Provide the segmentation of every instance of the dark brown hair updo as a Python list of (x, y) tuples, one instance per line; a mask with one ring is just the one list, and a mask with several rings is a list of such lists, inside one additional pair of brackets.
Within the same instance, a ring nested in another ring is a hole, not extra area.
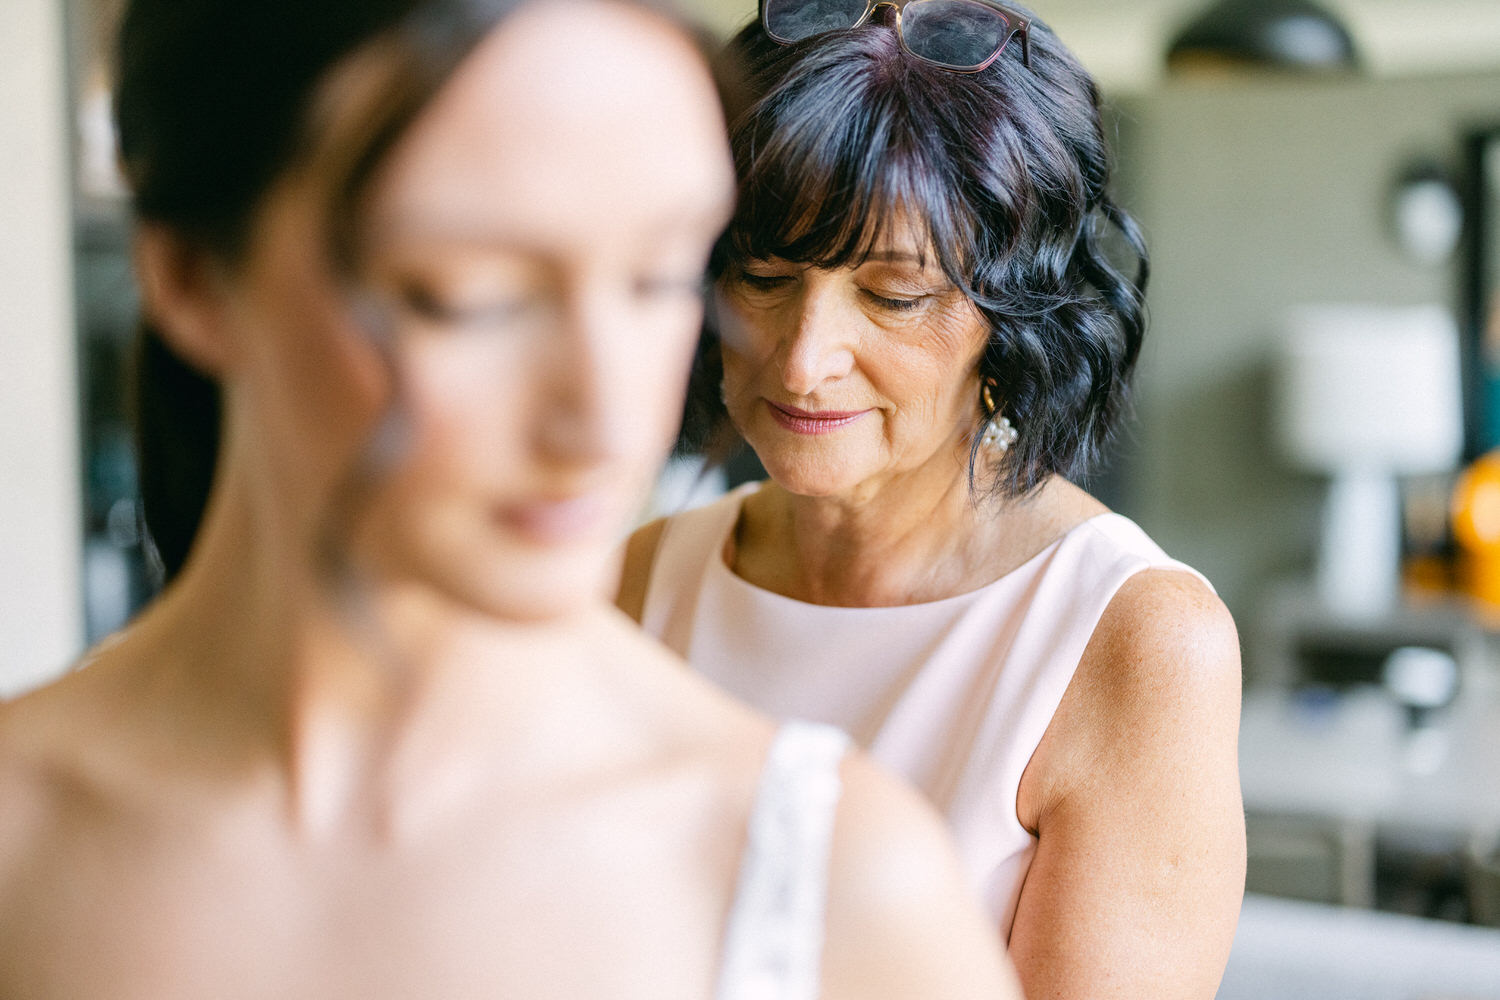
[[(1149, 267), (1139, 228), (1107, 195), (1111, 164), (1095, 82), (1045, 24), (1031, 21), (1029, 68), (1015, 43), (981, 73), (956, 73), (922, 62), (903, 51), (890, 25), (876, 22), (783, 46), (769, 39), (758, 23), (744, 29), (730, 44), (729, 55), (743, 65), (751, 103), (731, 124), (731, 137), (741, 189), (735, 218), (714, 256), (716, 276), (746, 260), (773, 257), (830, 269), (859, 264), (898, 214), (923, 226), (946, 275), (973, 300), (992, 330), (978, 372), (1021, 435), (989, 482), (977, 481), (978, 422), (970, 457), (971, 487), (1004, 496), (1024, 495), (1052, 474), (1083, 476), (1100, 457), (1127, 402), (1128, 383), (1144, 333), (1143, 293)], [(688, 416), (700, 440), (726, 416), (717, 393), (722, 364), (715, 344), (701, 352)], [(1113, 249), (1130, 259), (1122, 269), (1105, 251), (1111, 229)]]

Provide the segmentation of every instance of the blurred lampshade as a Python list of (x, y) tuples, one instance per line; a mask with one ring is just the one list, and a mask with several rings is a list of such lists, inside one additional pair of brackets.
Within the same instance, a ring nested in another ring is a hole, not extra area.
[(1359, 58), (1349, 30), (1330, 12), (1309, 0), (1219, 0), (1186, 25), (1170, 43), (1167, 58), (1169, 68), (1177, 70), (1197, 64), (1234, 64), (1313, 72), (1358, 70)]
[(1289, 314), (1280, 361), (1275, 412), (1276, 435), (1281, 451), (1293, 464), (1331, 475), (1317, 567), (1319, 597), (1330, 609), (1354, 618), (1378, 615), (1392, 606), (1398, 593), (1400, 546), (1400, 495), (1396, 476), (1447, 471), (1458, 466), (1463, 441), (1458, 331), (1450, 314), (1441, 307), (1388, 308), (1334, 305), (1302, 307)]
[(1293, 309), (1287, 320), (1280, 368), (1276, 416), (1280, 449), (1294, 464), (1317, 471), (1334, 472), (1363, 468), (1396, 474), (1422, 474), (1449, 470), (1457, 466), (1463, 446), (1458, 330), (1449, 312), (1438, 306), (1394, 308), (1332, 305)]

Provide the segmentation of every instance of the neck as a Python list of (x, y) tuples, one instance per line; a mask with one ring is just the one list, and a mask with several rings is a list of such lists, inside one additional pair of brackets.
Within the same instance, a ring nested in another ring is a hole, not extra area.
[(923, 469), (834, 496), (800, 496), (770, 484), (757, 511), (747, 510), (737, 541), (736, 568), (774, 551), (792, 557), (744, 575), (773, 581), (770, 588), (813, 603), (847, 606), (889, 606), (941, 599), (979, 586), (993, 561), (991, 540), (1000, 530), (995, 503), (970, 491), (966, 466), (956, 459), (951, 469)]
[(236, 774), (269, 772), (284, 798), (290, 823), (305, 834), (318, 835), (359, 823), (385, 835), (414, 818), (434, 816), (433, 796), (452, 804), (472, 790), (479, 760), (495, 758), (494, 741), (523, 736), (536, 713), (556, 709), (571, 665), (587, 666), (578, 637), (603, 614), (591, 606), (565, 621), (522, 623), (500, 621), (416, 585), (364, 589), (327, 583), (293, 531), (269, 518), (227, 476), (207, 514), (189, 563), (167, 593), (131, 628), (129, 641), (142, 655), (134, 657), (152, 677), (152, 698), (172, 697), (186, 738)]

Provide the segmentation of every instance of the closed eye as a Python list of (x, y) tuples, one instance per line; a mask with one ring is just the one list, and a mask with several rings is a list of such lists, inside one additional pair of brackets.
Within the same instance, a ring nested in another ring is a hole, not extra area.
[(794, 280), (790, 275), (761, 275), (742, 272), (739, 276), (740, 281), (753, 290), (764, 291), (776, 290), (785, 287)]
[(456, 331), (498, 327), (512, 322), (537, 304), (525, 298), (496, 299), (487, 301), (461, 302), (446, 300), (419, 286), (411, 286), (404, 290), (401, 301), (407, 311), (418, 319), (436, 326)]
[(864, 290), (863, 293), (869, 301), (882, 308), (898, 312), (914, 310), (920, 306), (925, 296), (919, 296), (911, 298), (897, 298), (881, 295), (869, 290)]

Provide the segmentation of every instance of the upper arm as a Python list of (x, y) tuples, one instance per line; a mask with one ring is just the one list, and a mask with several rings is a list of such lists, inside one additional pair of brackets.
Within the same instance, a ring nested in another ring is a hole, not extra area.
[(1227, 610), (1203, 583), (1182, 572), (1148, 571), (1128, 580), (1106, 611), (1024, 780), (1032, 781), (1038, 846), (1018, 903), (1010, 947), (1029, 997), (1211, 998), (1216, 991), (1232, 940), (1244, 886), (1244, 821), (1237, 763), (1240, 680), (1238, 640)]
[(937, 997), (953, 1000), (1020, 1000), (1021, 994), (997, 933), (963, 878), (946, 826), (919, 795), (857, 755), (844, 766), (845, 789), (839, 809), (830, 868), (822, 996), (831, 1000)]
[(666, 519), (657, 519), (636, 530), (625, 543), (620, 586), (616, 598), (616, 605), (637, 623), (641, 624), (649, 579), (659, 542), (666, 525)]

